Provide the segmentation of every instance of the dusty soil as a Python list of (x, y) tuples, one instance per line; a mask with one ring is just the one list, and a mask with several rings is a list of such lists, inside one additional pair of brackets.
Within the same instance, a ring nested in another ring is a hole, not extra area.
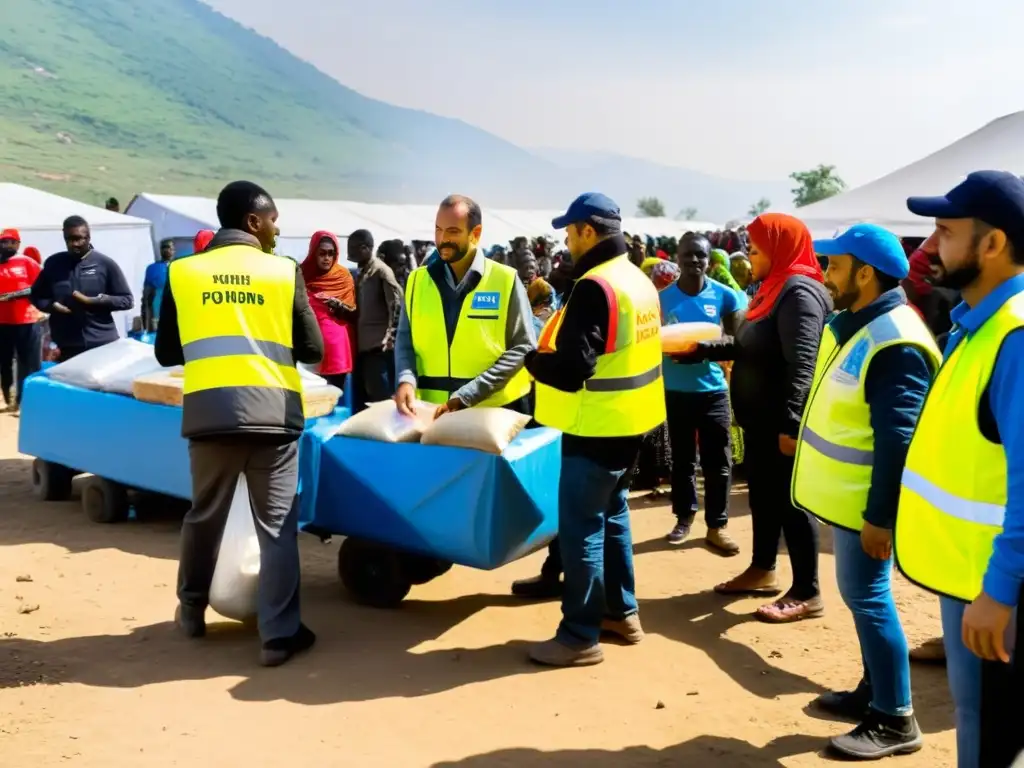
[[(649, 637), (636, 649), (607, 645), (605, 664), (589, 669), (548, 671), (526, 663), (528, 644), (551, 636), (560, 615), (557, 603), (521, 604), (507, 594), (510, 581), (537, 571), (540, 553), (492, 573), (456, 568), (432, 584), (416, 588), (399, 611), (385, 612), (353, 606), (343, 595), (335, 575), (336, 546), (303, 537), (304, 613), (320, 640), (311, 654), (275, 671), (257, 667), (257, 638), (238, 624), (217, 624), (204, 642), (189, 642), (172, 632), (178, 531), (173, 520), (144, 520), (106, 528), (86, 521), (77, 502), (39, 504), (31, 495), (28, 459), (16, 454), (16, 418), (4, 415), (0, 425), (0, 766), (18, 768), (72, 765), (108, 768), (162, 766), (358, 766), (362, 768), (553, 768), (557, 766), (815, 766), (828, 764), (824, 739), (849, 727), (813, 716), (806, 706), (826, 688), (852, 686), (860, 675), (860, 658), (852, 623), (837, 594), (829, 536), (821, 564), (828, 614), (823, 620), (785, 627), (767, 626), (749, 618), (758, 600), (723, 601), (707, 591), (745, 565), (746, 555), (728, 561), (706, 551), (698, 539), (671, 550), (661, 540), (673, 520), (667, 507), (638, 500), (633, 507), (640, 612)], [(942, 669), (913, 669), (915, 705), (928, 744), (921, 754), (896, 760), (904, 768), (953, 765), (952, 712)], [(902, 582), (897, 586), (902, 617), (912, 641), (938, 633), (937, 604), (928, 596)], [(751, 527), (742, 488), (734, 497), (734, 532), (749, 547)]]

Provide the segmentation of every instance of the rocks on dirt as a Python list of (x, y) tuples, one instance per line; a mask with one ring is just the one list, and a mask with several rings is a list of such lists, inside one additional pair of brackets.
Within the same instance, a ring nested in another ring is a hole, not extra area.
[(21, 583), (32, 583), (33, 579), (31, 575), (20, 575), (16, 577), (16, 582)]

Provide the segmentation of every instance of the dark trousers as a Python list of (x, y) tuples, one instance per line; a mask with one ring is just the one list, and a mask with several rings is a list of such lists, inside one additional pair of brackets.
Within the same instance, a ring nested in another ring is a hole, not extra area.
[(300, 566), (297, 536), (298, 508), (296, 501), (298, 478), (298, 443), (294, 442), (282, 445), (249, 442), (239, 439), (189, 441), (193, 494), (192, 507), (183, 520), (178, 578), (178, 597), (182, 604), (201, 609), (206, 608), (220, 543), (240, 475), (245, 475), (260, 548), (260, 565), (258, 595), (258, 619), (260, 636), (264, 642), (293, 636), (300, 627)]
[(699, 461), (705, 483), (705, 521), (708, 529), (722, 528), (727, 524), (732, 465), (731, 432), (731, 414), (727, 392), (690, 393), (666, 391), (666, 403), (669, 433), (672, 447), (672, 510), (680, 522), (689, 523), (699, 510), (696, 473), (699, 447)]
[(41, 366), (41, 338), (36, 323), (0, 325), (0, 385), (4, 398), (12, 398), (12, 387), (17, 386), (13, 401), (20, 405), (24, 381), (27, 376), (38, 371)]
[(370, 403), (386, 400), (395, 394), (395, 370), (394, 353), (389, 351), (373, 350), (358, 353), (353, 374), (355, 391), (354, 410), (361, 411)]
[(819, 534), (817, 520), (792, 505), (790, 491), (795, 458), (783, 455), (778, 446), (779, 434), (766, 431), (746, 430), (746, 451), (745, 464), (748, 481), (749, 502), (753, 525), (753, 566), (765, 570), (774, 570), (777, 558), (780, 536), (784, 534), (793, 572), (793, 585), (788, 595), (799, 600), (811, 599), (819, 594), (818, 573)]
[(1022, 588), (1016, 613), (1015, 644), (1010, 667), (1000, 662), (983, 662), (981, 696), (981, 752), (979, 764), (982, 768), (1010, 768), (1018, 755), (1024, 753), (1024, 731), (1021, 727), (1022, 696), (1024, 692), (1024, 588)]

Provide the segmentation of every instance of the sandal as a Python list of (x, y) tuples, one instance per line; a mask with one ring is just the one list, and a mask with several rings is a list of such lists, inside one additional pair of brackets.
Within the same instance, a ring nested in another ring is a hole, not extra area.
[(720, 595), (733, 596), (776, 596), (782, 591), (773, 573), (768, 572), (768, 580), (764, 581), (758, 586), (748, 587), (742, 585), (753, 581), (749, 576), (751, 568), (727, 582), (714, 586), (714, 592)]
[(760, 607), (755, 614), (758, 619), (767, 623), (782, 624), (821, 617), (824, 613), (823, 601), (820, 596), (806, 600), (800, 600), (790, 597), (784, 597), (772, 603)]

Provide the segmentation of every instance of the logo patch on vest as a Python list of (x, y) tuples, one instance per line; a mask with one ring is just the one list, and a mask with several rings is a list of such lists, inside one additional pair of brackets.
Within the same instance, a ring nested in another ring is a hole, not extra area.
[(485, 291), (474, 293), (471, 305), (471, 310), (499, 310), (501, 294), (496, 291)]
[(704, 307), (705, 314), (710, 318), (715, 318), (717, 311), (716, 305), (705, 304)]
[(842, 363), (832, 376), (837, 382), (851, 384), (858, 382), (861, 376), (863, 367), (872, 345), (868, 338), (861, 338), (846, 355)]

